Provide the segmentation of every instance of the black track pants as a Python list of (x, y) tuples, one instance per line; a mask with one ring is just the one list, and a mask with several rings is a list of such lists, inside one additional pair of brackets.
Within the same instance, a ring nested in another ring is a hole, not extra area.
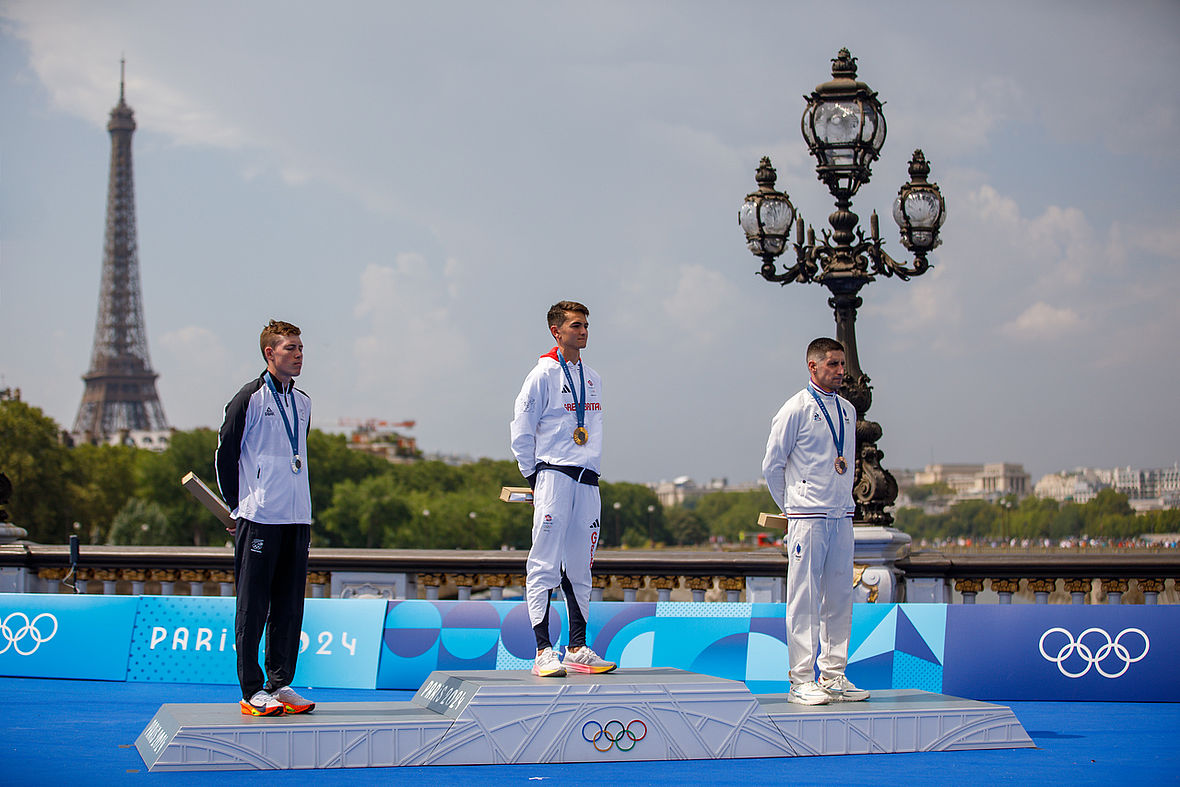
[[(235, 627), (238, 675), (243, 697), (248, 699), (261, 688), (271, 691), (290, 684), (294, 676), (300, 645), (310, 539), (310, 524), (261, 524), (239, 519), (235, 540), (235, 580), (237, 595)], [(266, 632), (265, 659), (266, 673), (259, 667), (258, 650), (264, 628)]]

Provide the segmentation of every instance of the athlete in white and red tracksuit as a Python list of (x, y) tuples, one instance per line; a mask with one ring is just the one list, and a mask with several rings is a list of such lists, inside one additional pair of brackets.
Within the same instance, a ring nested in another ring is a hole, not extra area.
[[(558, 345), (540, 358), (517, 395), (510, 427), (511, 447), (522, 474), (534, 490), (534, 520), (531, 547), (527, 562), (525, 597), (537, 641), (538, 661), (533, 673), (547, 677), (564, 675), (565, 666), (583, 672), (606, 672), (616, 665), (603, 661), (584, 645), (591, 590), (591, 568), (600, 533), (600, 491), (598, 486), (603, 432), (602, 385), (600, 376), (582, 361), (581, 355), (588, 338), (588, 309), (575, 301), (563, 301), (553, 306), (548, 313), (549, 328)], [(553, 658), (548, 630), (550, 592), (560, 585), (566, 597), (571, 626), (565, 663), (542, 663)], [(577, 652), (583, 651), (576, 661), (571, 661)]]
[[(854, 541), (852, 520), (855, 510), (853, 491), (856, 450), (856, 411), (850, 402), (836, 393), (844, 377), (845, 358), (842, 345), (832, 339), (817, 339), (808, 346), (807, 362), (811, 378), (808, 386), (789, 399), (773, 418), (762, 468), (770, 493), (788, 519), (787, 624), (791, 701), (818, 705), (832, 700), (855, 701), (869, 696), (845, 679), (851, 625)], [(821, 680), (816, 682), (817, 653)]]

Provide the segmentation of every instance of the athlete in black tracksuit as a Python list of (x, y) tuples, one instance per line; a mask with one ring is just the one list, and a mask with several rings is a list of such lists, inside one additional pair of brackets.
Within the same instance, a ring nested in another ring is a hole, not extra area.
[[(292, 683), (299, 651), (310, 538), (311, 507), (306, 458), (311, 405), (310, 398), (292, 383), (302, 364), (302, 343), (298, 343), (298, 359), (279, 357), (277, 365), (268, 354), (268, 370), (242, 388), (226, 407), (216, 455), (217, 480), (222, 495), (236, 521), (235, 544), (235, 574), (237, 601), (235, 625), (238, 675), (245, 701), (261, 690), (272, 693)], [(268, 635), (265, 649), (266, 681), (258, 662), (258, 649), (264, 626)], [(286, 712), (302, 712), (289, 707)]]

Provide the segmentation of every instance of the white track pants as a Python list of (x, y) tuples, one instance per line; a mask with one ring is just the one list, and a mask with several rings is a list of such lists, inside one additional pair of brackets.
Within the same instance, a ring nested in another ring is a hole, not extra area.
[(589, 620), (589, 606), (591, 591), (591, 567), (599, 538), (600, 492), (598, 487), (580, 483), (558, 471), (543, 470), (538, 473), (534, 491), (534, 518), (531, 547), (526, 566), (527, 571), (525, 596), (531, 624), (535, 626), (543, 620), (548, 607), (550, 590), (560, 586), (562, 567), (574, 589), (577, 603), (585, 619)]
[(817, 654), (821, 678), (829, 678), (843, 674), (847, 663), (852, 609), (854, 535), (851, 517), (821, 519), (791, 519), (787, 535), (788, 553), (786, 625), (788, 637), (789, 675), (792, 685), (815, 680)]

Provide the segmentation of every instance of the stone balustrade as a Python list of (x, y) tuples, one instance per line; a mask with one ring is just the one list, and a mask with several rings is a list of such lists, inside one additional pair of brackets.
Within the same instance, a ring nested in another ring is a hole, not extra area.
[[(1020, 553), (946, 556), (935, 552), (909, 553), (909, 537), (889, 528), (857, 527), (853, 598), (859, 602), (1009, 603), (1139, 604), (1178, 603), (1176, 578), (1180, 576), (1180, 551), (1164, 549), (1139, 553), (1025, 555)], [(68, 547), (20, 543), (0, 545), (0, 591), (66, 593), (77, 590), (88, 593), (229, 596), (234, 594), (232, 549), (220, 547), (133, 547), (83, 546), (78, 567), (70, 567)], [(308, 593), (309, 597), (424, 599), (518, 598), (523, 592), (526, 551), (312, 549), (309, 562)], [(787, 560), (777, 548), (746, 552), (667, 550), (600, 550), (596, 557), (592, 600), (783, 602)]]

